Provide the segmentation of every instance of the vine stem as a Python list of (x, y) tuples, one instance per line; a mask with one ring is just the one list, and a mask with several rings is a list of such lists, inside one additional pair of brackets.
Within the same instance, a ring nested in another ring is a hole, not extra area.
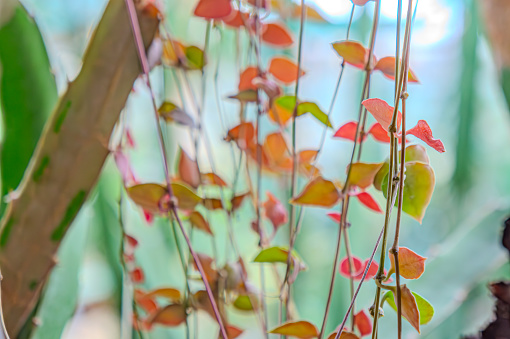
[[(336, 334), (335, 339), (339, 339), (347, 321), (348, 317), (351, 312), (356, 299), (361, 287), (364, 282), (369, 269), (373, 261), (376, 252), (378, 248), (384, 233), (385, 228), (384, 226), (379, 235), (373, 250), (361, 279), (356, 290), (346, 313), (338, 329), (337, 336)], [(391, 203), (389, 207), (390, 213), (394, 202), (395, 196), (394, 194), (391, 198)]]
[[(407, 87), (408, 61), (408, 56), (410, 45), (410, 39), (412, 12), (412, 0), (409, 0), (408, 12), (407, 14), (403, 48), (404, 52), (405, 65), (400, 69), (400, 75), (395, 74), (395, 81), (398, 83), (395, 98), (395, 105), (392, 120), (388, 130), (391, 135), (390, 153), (393, 157), (390, 156), (390, 174), (393, 175), (393, 165), (398, 163), (398, 145), (396, 135), (398, 131), (397, 126), (398, 111), (400, 99), (405, 99), (408, 93), (403, 92)], [(399, 195), (397, 228), (395, 232), (396, 239), (391, 250), (395, 254), (396, 278), (397, 313), (398, 331), (398, 338), (401, 338), (402, 315), (401, 302), (400, 276), (398, 256), (398, 236), (400, 229), (400, 219), (402, 208), (404, 178), (405, 162), (405, 116), (402, 115), (402, 142), (400, 169), (398, 178), (399, 182)], [(374, 323), (372, 331), (372, 339), (377, 339), (377, 326), (379, 317), (380, 299), (380, 295), (381, 289), (380, 284), (384, 278), (384, 264), (386, 256), (386, 237), (387, 231), (384, 236), (379, 269), (375, 278), (377, 283), (376, 293), (374, 306), (375, 308), (374, 319)]]
[[(303, 0), (301, 0), (301, 7), (300, 24), (298, 45), (297, 66), (297, 79), (294, 93), (295, 101), (295, 105), (293, 109), (292, 118), (292, 162), (293, 162), (291, 178), (291, 184), (290, 193), (292, 199), (295, 195), (297, 176), (297, 164), (296, 141), (296, 121), (299, 102), (298, 98), (301, 73), (302, 50), (304, 27), (306, 16), (306, 8)], [(295, 243), (297, 232), (294, 228), (295, 216), (295, 206), (290, 203), (289, 210), (289, 231), (290, 233), (289, 248), (287, 256), (286, 271), (284, 279), (281, 286), (280, 293), (281, 304), (283, 304), (283, 299), (285, 299), (285, 304), (287, 310), (291, 296), (291, 284), (289, 283), (289, 279), (291, 263), (291, 254)], [(283, 297), (283, 293), (287, 284), (287, 293)], [(298, 225), (296, 224), (296, 230)]]
[[(405, 47), (403, 67), (402, 72), (400, 76), (403, 77), (403, 81), (402, 88), (403, 94), (401, 98), (402, 102), (402, 125), (400, 171), (399, 175), (401, 179), (399, 183), (398, 200), (398, 205), (396, 221), (395, 235), (393, 244), (390, 252), (394, 257), (396, 279), (397, 315), (397, 331), (398, 339), (402, 339), (402, 304), (400, 278), (399, 255), (399, 240), (401, 221), (403, 198), (405, 167), (406, 139), (406, 101), (408, 96), (407, 91), (409, 64), (410, 44), (409, 38)], [(408, 19), (410, 15), (410, 9), (412, 6), (412, 0), (410, 0), (408, 11)], [(399, 13), (401, 9), (401, 2), (400, 4)], [(411, 28), (409, 23), (409, 33)]]
[[(133, 0), (125, 0), (128, 11), (130, 22), (134, 37), (137, 50), (145, 78), (146, 84), (149, 88), (158, 135), (158, 139), (163, 163), (168, 194), (171, 201), (175, 201), (175, 197), (172, 190), (165, 145), (164, 146), (163, 135), (159, 121), (158, 112), (149, 76), (149, 69), (147, 57), (142, 38), (139, 24)], [(171, 214), (173, 214), (179, 226), (180, 230), (184, 237), (202, 279), (216, 319), (220, 328), (220, 332), (224, 339), (228, 339), (227, 332), (221, 316), (211, 288), (207, 280), (205, 273), (198, 256), (194, 249), (179, 217), (176, 205), (173, 202), (170, 207)]]

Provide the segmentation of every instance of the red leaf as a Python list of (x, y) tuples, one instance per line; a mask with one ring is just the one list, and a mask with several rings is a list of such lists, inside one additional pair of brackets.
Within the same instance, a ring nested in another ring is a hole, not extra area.
[(152, 213), (148, 211), (144, 210), (143, 209), (144, 217), (145, 219), (148, 224), (152, 224), (154, 217)]
[[(228, 339), (234, 339), (240, 336), (244, 331), (236, 327), (231, 325), (227, 325), (226, 328)], [(220, 333), (219, 339), (223, 338)]]
[[(248, 13), (245, 13), (234, 9), (229, 15), (220, 19), (222, 21), (228, 26), (233, 28), (237, 28), (244, 27), (246, 21), (247, 24), (248, 22), (249, 17)], [(244, 16), (244, 20), (243, 22), (243, 18)]]
[[(369, 269), (365, 278), (365, 281), (369, 280), (376, 276), (379, 268), (379, 264), (374, 261), (373, 260), (369, 268)], [(354, 277), (357, 280), (361, 280), (362, 277), (364, 272), (365, 271), (369, 261), (369, 259), (367, 259), (364, 263), (363, 269), (362, 269), (361, 273)]]
[[(296, 81), (297, 80), (298, 66), (293, 62), (287, 58), (283, 57), (274, 57), (271, 61), (268, 70), (276, 79), (288, 85)], [(305, 73), (301, 68), (300, 73), (300, 77), (304, 75)]]
[(232, 8), (230, 0), (200, 0), (195, 8), (194, 13), (195, 16), (202, 17), (208, 19), (216, 19), (228, 16), (231, 12)]
[[(388, 129), (392, 121), (394, 107), (390, 106), (383, 100), (376, 98), (368, 99), (362, 102), (363, 106), (368, 110), (381, 125), (384, 129)], [(401, 120), (401, 114), (399, 110), (397, 117), (397, 132), (400, 128)]]
[(157, 305), (153, 298), (147, 296), (146, 293), (138, 289), (134, 289), (134, 299), (137, 305), (138, 306), (142, 308), (147, 314), (151, 314), (155, 311), (156, 311), (158, 306)]
[(263, 24), (262, 27), (262, 37), (261, 37), (264, 42), (274, 46), (275, 47), (279, 47), (283, 48), (288, 47), (293, 43), (293, 39), (289, 31), (285, 27), (278, 23), (271, 23), (267, 24)]
[(138, 284), (143, 283), (144, 281), (144, 275), (143, 270), (139, 267), (137, 267), (131, 271), (130, 274), (131, 279), (133, 283)]
[(362, 204), (369, 208), (370, 209), (379, 213), (383, 212), (378, 204), (372, 196), (367, 192), (361, 192), (357, 194), (356, 195), (356, 196)]
[(362, 337), (368, 335), (372, 333), (372, 323), (369, 317), (363, 309), (354, 316), (354, 321), (355, 325), (358, 329)]
[(252, 66), (250, 66), (245, 69), (240, 75), (240, 79), (238, 87), (239, 91), (252, 90), (257, 90), (257, 86), (252, 83), (253, 79), (258, 76), (258, 71), (256, 67)]
[(441, 153), (446, 152), (443, 143), (438, 139), (433, 139), (432, 132), (428, 124), (425, 120), (419, 120), (416, 126), (408, 130), (407, 133), (415, 136), (424, 141), (428, 145), (436, 150)]
[(268, 191), (267, 193), (268, 200), (263, 203), (263, 207), (265, 212), (265, 215), (271, 222), (275, 231), (281, 226), (287, 222), (287, 210), (283, 204), (272, 194)]
[(340, 223), (341, 218), (341, 214), (337, 212), (331, 212), (327, 214), (331, 219), (337, 223)]
[[(358, 257), (354, 256), (352, 256), (352, 265), (353, 263), (352, 272), (352, 276), (356, 279), (358, 275), (363, 273), (363, 263)], [(343, 276), (347, 278), (351, 278), (350, 269), (350, 265), (348, 257), (345, 257), (341, 262), (339, 266), (339, 273)]]
[(132, 248), (136, 248), (138, 246), (138, 242), (135, 238), (131, 236), (126, 234), (125, 237), (126, 240), (130, 247), (131, 246)]
[[(353, 121), (345, 124), (338, 129), (333, 136), (334, 137), (342, 138), (348, 140), (355, 141), (355, 137), (357, 129), (357, 123)], [(362, 141), (366, 140), (366, 136), (364, 136)], [(361, 142), (360, 138), (358, 138), (358, 142)]]
[(373, 124), (367, 133), (372, 135), (374, 139), (381, 142), (390, 143), (391, 139), (389, 135), (389, 132), (382, 127), (381, 124), (376, 122), (374, 125)]

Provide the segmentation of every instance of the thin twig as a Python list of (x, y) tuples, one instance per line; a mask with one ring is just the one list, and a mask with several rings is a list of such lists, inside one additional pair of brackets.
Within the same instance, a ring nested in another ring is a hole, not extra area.
[[(159, 123), (159, 117), (154, 94), (150, 81), (149, 74), (149, 68), (146, 53), (141, 35), (140, 28), (133, 0), (125, 0), (129, 15), (129, 17), (134, 36), (138, 54), (140, 59), (147, 86), (150, 90), (155, 120), (157, 127), (158, 137), (164, 168), (168, 194), (173, 202), (175, 199), (171, 185), (171, 181), (169, 172), (165, 146), (163, 141), (163, 137), (161, 127)], [(216, 319), (220, 328), (220, 332), (224, 339), (228, 339), (227, 332), (222, 319), (211, 288), (208, 282), (203, 268), (197, 254), (193, 249), (189, 238), (178, 215), (176, 204), (171, 203), (170, 210), (173, 214), (185, 239), (205, 286), (207, 295), (209, 299)]]

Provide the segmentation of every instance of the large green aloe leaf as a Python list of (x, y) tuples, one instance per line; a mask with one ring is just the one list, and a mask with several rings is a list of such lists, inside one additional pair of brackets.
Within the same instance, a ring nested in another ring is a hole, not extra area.
[[(0, 100), (2, 105), (4, 133), (1, 154), (1, 175), (2, 183), (1, 196), (4, 196), (18, 186), (27, 167), (45, 123), (57, 99), (57, 90), (41, 35), (35, 23), (22, 6), (16, 1), (8, 0), (12, 7), (2, 7), (4, 17), (0, 23), (0, 66), (1, 70), (0, 89)], [(0, 211), (4, 210), (5, 206), (2, 198), (0, 202)]]
[[(16, 335), (38, 298), (39, 293), (48, 273), (55, 264), (54, 256), (60, 242), (97, 179), (109, 151), (108, 146), (109, 137), (130, 92), (134, 81), (141, 72), (137, 53), (129, 22), (129, 17), (123, 0), (111, 0), (108, 5), (86, 51), (81, 72), (60, 99), (47, 124), (20, 187), (11, 195), (12, 199), (2, 220), (0, 240), (0, 265), (4, 279), (2, 289), (6, 327), (12, 335)], [(141, 17), (140, 22), (145, 44), (149, 45), (157, 30), (158, 22), (155, 18)]]

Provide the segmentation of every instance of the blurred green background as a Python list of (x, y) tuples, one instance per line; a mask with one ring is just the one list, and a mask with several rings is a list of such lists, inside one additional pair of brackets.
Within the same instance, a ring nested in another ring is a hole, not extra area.
[[(421, 84), (409, 86), (408, 123), (411, 127), (420, 119), (426, 119), (437, 137), (444, 142), (447, 152), (443, 154), (428, 150), (436, 176), (436, 190), (422, 225), (405, 215), (400, 244), (428, 257), (425, 274), (419, 280), (407, 282), (410, 288), (426, 298), (434, 305), (436, 312), (431, 324), (423, 326), (420, 338), (449, 339), (475, 332), (491, 320), (493, 303), (486, 286), (489, 281), (510, 278), (509, 259), (499, 244), (502, 221), (510, 214), (510, 115), (502, 94), (488, 44), (475, 5), (470, 1), (427, 0), (419, 3), (413, 30), (410, 63)], [(133, 333), (120, 322), (120, 310), (129, 314), (130, 302), (129, 285), (122, 276), (119, 258), (121, 236), (118, 221), (120, 178), (110, 158), (95, 191), (66, 235), (59, 252), (60, 263), (52, 273), (38, 312), (42, 324), (34, 333), (35, 338), (80, 338), (130, 338)], [(34, 17), (43, 35), (60, 94), (79, 71), (82, 53), (105, 5), (105, 0), (23, 0), (23, 4)], [(228, 143), (221, 141), (227, 130), (238, 123), (238, 103), (222, 99), (236, 92), (239, 70), (238, 38), (232, 30), (212, 31), (208, 55), (204, 126), (213, 149), (218, 174), (231, 183), (235, 166)], [(340, 68), (340, 60), (330, 46), (331, 42), (345, 39), (351, 1), (316, 0), (314, 5), (330, 22), (306, 22), (303, 49), (303, 68), (308, 72), (301, 82), (300, 99), (315, 101), (325, 110), (329, 105)], [(307, 208), (302, 229), (297, 242), (297, 250), (309, 269), (301, 274), (292, 289), (300, 317), (321, 326), (338, 229), (322, 209)], [(184, 278), (167, 221), (158, 219), (151, 225), (147, 225), (140, 210), (123, 198), (123, 211), (126, 230), (140, 241), (135, 260), (145, 271), (144, 290), (164, 286), (184, 289)], [(125, 115), (137, 146), (130, 154), (135, 172), (141, 182), (162, 181), (163, 175), (148, 92), (140, 80), (126, 106)], [(203, 20), (191, 16), (195, 1), (165, 0), (168, 28), (178, 40), (203, 48), (206, 25)], [(349, 216), (351, 224), (350, 235), (354, 254), (364, 259), (369, 256), (383, 222), (383, 216), (368, 211), (354, 201)], [(356, 117), (361, 93), (362, 72), (347, 66), (331, 121), (335, 129)], [(343, 179), (353, 144), (332, 138), (329, 130), (319, 164), (326, 178)], [(396, 0), (384, 0), (382, 6), (381, 18), (374, 54), (379, 57), (394, 55), (395, 46)], [(249, 227), (255, 211), (246, 203), (234, 219), (234, 231), (245, 261), (251, 261), (257, 253), (257, 237)], [(338, 276), (328, 326), (331, 332), (342, 320), (350, 300), (348, 280)], [(212, 212), (219, 265), (235, 259), (227, 239), (225, 216), (220, 212)], [(298, 121), (298, 149), (313, 149), (319, 144), (322, 127), (308, 116)], [(158, 100), (169, 99), (179, 102), (172, 72), (158, 68), (151, 74)], [(372, 2), (356, 9), (351, 38), (367, 44), (374, 6)], [(230, 315), (232, 324), (248, 330), (240, 338), (260, 338), (255, 317), (232, 310)], [(379, 73), (373, 75), (371, 95), (392, 102), (394, 84)], [(169, 126), (167, 133), (173, 156), (179, 144), (192, 154), (192, 144), (186, 129)], [(288, 197), (287, 185), (279, 177), (264, 176), (262, 193), (269, 190), (285, 201)], [(384, 161), (388, 147), (368, 140), (361, 160), (369, 162)], [(380, 338), (395, 336), (396, 315), (391, 309), (385, 307), (385, 316), (380, 324)], [(215, 321), (199, 313), (200, 338), (216, 338)], [(183, 326), (175, 329), (155, 328), (147, 338), (184, 338)], [(370, 282), (363, 286), (356, 306), (366, 308), (372, 304), (375, 286)], [(197, 251), (212, 254), (211, 242), (207, 236), (194, 232), (193, 242)], [(219, 122), (213, 78), (219, 57), (219, 92), (225, 127)], [(276, 325), (278, 300), (269, 298), (270, 326)], [(263, 64), (280, 51), (262, 47)], [(202, 169), (208, 169), (209, 163), (202, 145), (198, 156)], [(256, 283), (259, 272), (257, 264), (249, 264), (250, 278)], [(287, 244), (287, 232), (281, 229), (273, 243)], [(404, 322), (404, 338), (417, 338), (418, 334)], [(190, 73), (195, 91), (200, 92), (200, 73)], [(276, 127), (263, 117), (263, 134), (275, 131)], [(276, 295), (279, 288), (268, 278), (269, 294)], [(297, 35), (299, 21), (289, 20), (288, 24)], [(382, 194), (374, 189), (373, 194), (382, 206), (384, 200)], [(248, 109), (248, 118), (255, 119), (254, 107)], [(243, 35), (239, 49), (247, 48), (247, 42)], [(247, 185), (241, 181), (238, 191), (247, 190)], [(295, 56), (293, 48), (282, 53)], [(240, 59), (244, 67), (246, 57), (244, 51)]]

